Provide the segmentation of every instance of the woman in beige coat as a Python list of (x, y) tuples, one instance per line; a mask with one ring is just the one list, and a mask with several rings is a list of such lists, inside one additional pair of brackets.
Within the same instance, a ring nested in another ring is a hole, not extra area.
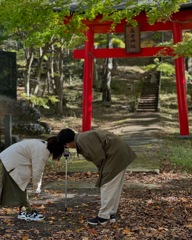
[(110, 221), (111, 222), (116, 222), (116, 215), (119, 203), (125, 175), (127, 166), (136, 158), (136, 155), (128, 145), (123, 139), (107, 131), (97, 130), (86, 131), (86, 132), (76, 134), (73, 130), (67, 128), (60, 131), (58, 135), (59, 141), (65, 146), (69, 148), (76, 148), (78, 154), (81, 154), (85, 159), (94, 163), (98, 169), (99, 177), (97, 181), (96, 186), (100, 188), (101, 198), (101, 206), (97, 217), (92, 219), (88, 220), (88, 223), (94, 225), (101, 224), (105, 224)]
[[(23, 140), (14, 144), (10, 146), (0, 153), (0, 159), (2, 163), (3, 172), (2, 181), (2, 185), (0, 201), (0, 205), (5, 206), (19, 206), (19, 212), (18, 219), (30, 220), (37, 221), (44, 219), (44, 217), (42, 214), (38, 214), (37, 211), (33, 210), (28, 200), (27, 192), (26, 188), (31, 181), (32, 180), (33, 189), (34, 193), (39, 194), (41, 191), (41, 187), (42, 177), (45, 165), (51, 154), (53, 160), (58, 160), (62, 156), (64, 149), (63, 145), (59, 144), (57, 137), (54, 136), (45, 141), (38, 139), (29, 139)], [(23, 212), (23, 207), (25, 209)]]

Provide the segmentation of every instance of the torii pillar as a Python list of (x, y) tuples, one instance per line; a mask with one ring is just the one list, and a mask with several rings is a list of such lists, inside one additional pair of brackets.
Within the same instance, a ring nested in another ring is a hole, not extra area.
[[(185, 66), (184, 57), (180, 57), (175, 59), (176, 82), (177, 94), (178, 105), (178, 109), (180, 128), (180, 135), (182, 136), (189, 135), (189, 131), (188, 114), (187, 98), (186, 89), (185, 69)], [(173, 34), (174, 44), (178, 44), (177, 43), (182, 41), (182, 30), (180, 24), (176, 22), (174, 22), (173, 25)]]
[(85, 31), (85, 36), (87, 39), (85, 43), (85, 48), (84, 65), (83, 92), (82, 114), (82, 132), (87, 131), (91, 129), (92, 115), (92, 101), (93, 97), (92, 96), (93, 76), (93, 58), (94, 38), (94, 34), (93, 27), (92, 25), (88, 25), (88, 28), (86, 32)]

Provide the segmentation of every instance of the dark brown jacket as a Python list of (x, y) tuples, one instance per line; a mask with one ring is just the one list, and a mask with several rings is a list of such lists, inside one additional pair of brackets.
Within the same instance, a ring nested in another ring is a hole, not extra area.
[(83, 156), (87, 160), (93, 162), (97, 166), (99, 173), (99, 177), (96, 184), (96, 187), (100, 187), (104, 184), (110, 181), (119, 173), (127, 167), (136, 157), (136, 155), (124, 140), (117, 136), (109, 132), (100, 130), (92, 130), (85, 132), (76, 134), (75, 139), (77, 152)]

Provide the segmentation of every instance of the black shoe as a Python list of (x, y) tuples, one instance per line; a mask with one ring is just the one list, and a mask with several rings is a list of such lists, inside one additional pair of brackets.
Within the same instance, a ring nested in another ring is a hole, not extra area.
[(95, 225), (102, 224), (100, 225), (104, 225), (110, 220), (102, 218), (101, 218), (97, 216), (96, 218), (88, 220), (88, 222), (87, 220), (88, 224)]
[(110, 214), (110, 223), (112, 223), (116, 222), (116, 214), (112, 214), (111, 216)]

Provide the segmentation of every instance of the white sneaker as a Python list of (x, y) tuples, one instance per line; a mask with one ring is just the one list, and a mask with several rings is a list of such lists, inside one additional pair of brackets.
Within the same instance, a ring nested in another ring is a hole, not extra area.
[(28, 221), (40, 221), (44, 219), (44, 215), (36, 213), (38, 212), (34, 210), (30, 213), (28, 214), (26, 214), (25, 220)]
[(26, 218), (27, 213), (24, 211), (23, 212), (19, 212), (18, 217), (16, 218), (20, 219), (25, 220)]

